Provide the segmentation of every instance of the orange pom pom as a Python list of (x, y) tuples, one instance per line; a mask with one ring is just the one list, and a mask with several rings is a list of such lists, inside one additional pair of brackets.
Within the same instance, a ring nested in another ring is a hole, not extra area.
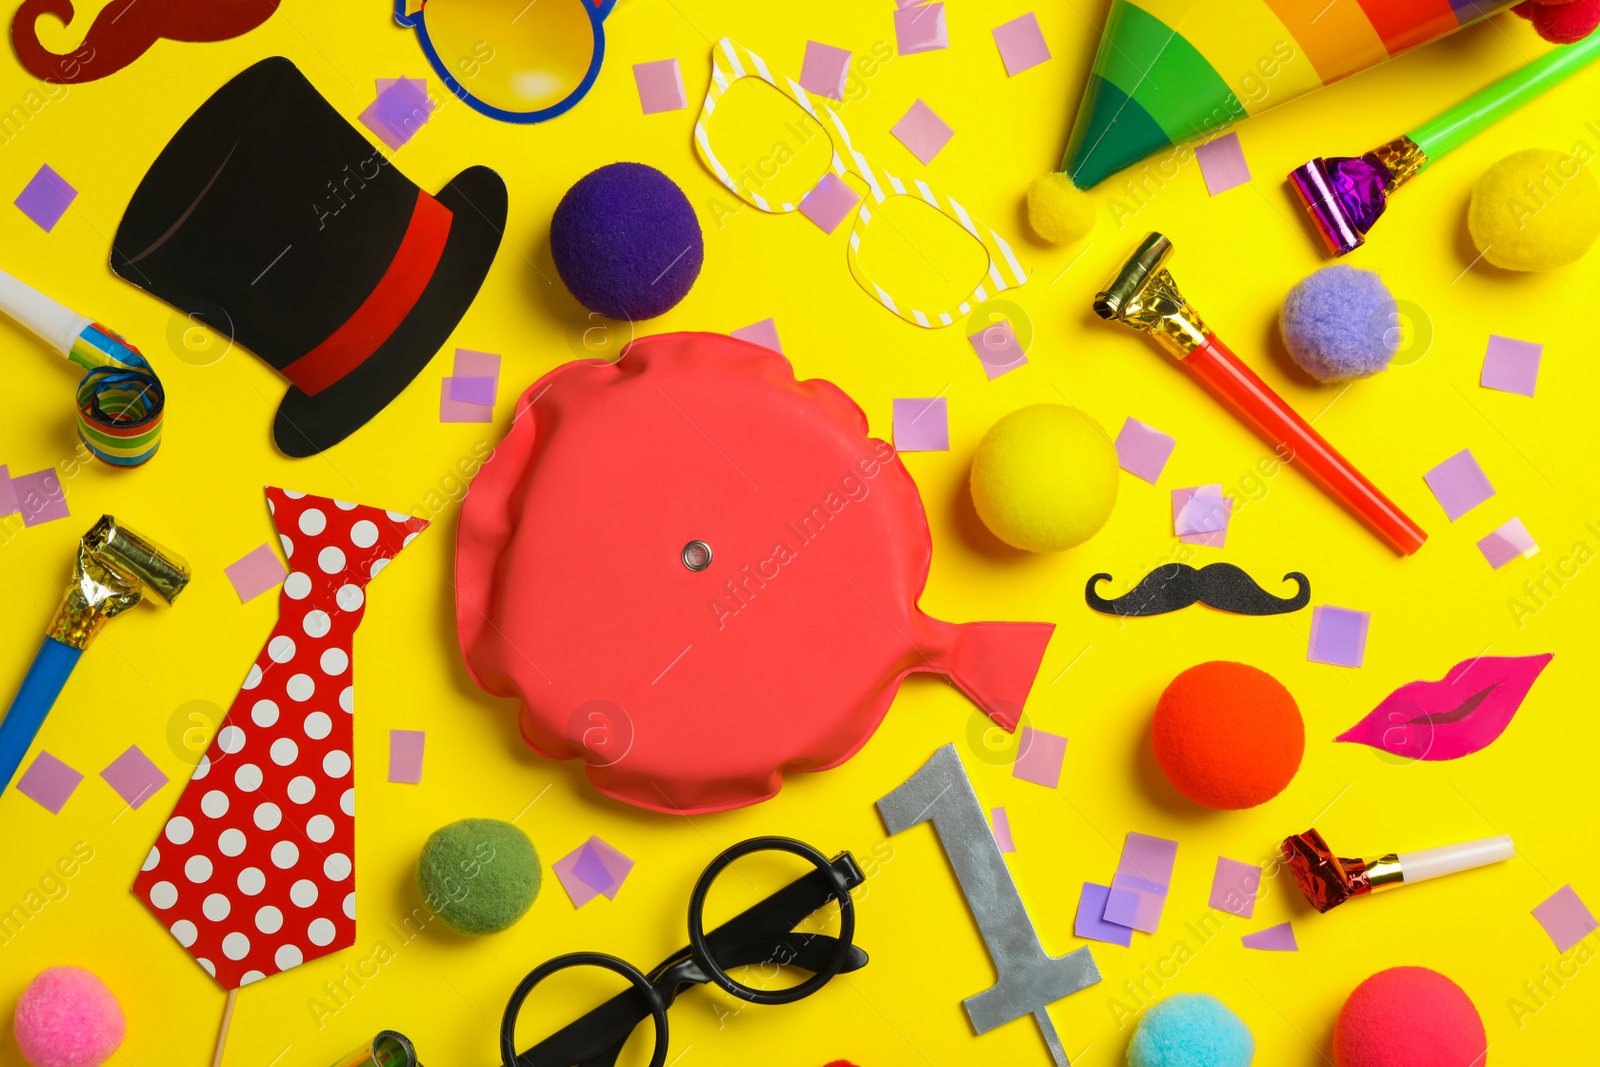
[(1168, 686), (1158, 702), (1153, 725), (1153, 744), (1157, 761), (1171, 784), (1188, 799), (1214, 809), (1233, 810), (1254, 807), (1276, 796), (1289, 784), (1300, 765), (1304, 749), (1304, 724), (1293, 697), (1280, 682), (1257, 668), (1235, 662), (1215, 661), (1197, 665), (1179, 674)]

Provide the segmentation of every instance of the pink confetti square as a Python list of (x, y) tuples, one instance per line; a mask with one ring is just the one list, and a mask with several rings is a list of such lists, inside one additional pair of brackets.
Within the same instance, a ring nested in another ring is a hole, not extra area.
[[(633, 861), (597, 837), (591, 837), (582, 845), (553, 864), (552, 868), (575, 906), (580, 908), (601, 894), (613, 899), (633, 865)], [(602, 887), (594, 886), (579, 873), (580, 865), (583, 872), (598, 881), (610, 883)], [(601, 866), (597, 871), (596, 862)]]
[(1329, 606), (1314, 607), (1307, 657), (1308, 661), (1357, 668), (1362, 667), (1371, 613)]
[(497, 354), (457, 348), (455, 352), (452, 372), (455, 377), (490, 378), (498, 380), (501, 362), (501, 356)]
[(35, 801), (53, 814), (58, 814), (84, 777), (71, 767), (47, 752), (41, 751), (16, 785), (17, 790)]
[(15, 488), (13, 484), (7, 465), (0, 465), (0, 517), (7, 516), (18, 512), (20, 507)]
[(953, 136), (954, 131), (919, 98), (890, 131), (925, 166), (932, 161)]
[(652, 114), (681, 110), (688, 106), (679, 60), (675, 58), (633, 64), (633, 71), (643, 114)]
[(1472, 509), (1495, 495), (1495, 490), (1470, 451), (1464, 449), (1427, 472), (1424, 479), (1451, 521), (1455, 521)]
[(1157, 482), (1175, 447), (1175, 438), (1133, 418), (1127, 418), (1115, 442), (1121, 468), (1153, 485)]
[(1569, 884), (1564, 886), (1549, 898), (1532, 909), (1532, 913), (1561, 953), (1567, 953), (1589, 934), (1600, 928), (1600, 924)]
[(30, 527), (71, 516), (66, 502), (64, 489), (55, 468), (48, 468), (40, 471), (14, 478), (12, 484), (26, 526)]
[(50, 166), (44, 164), (27, 184), (14, 202), (17, 208), (44, 231), (51, 232), (78, 195), (77, 191)]
[(269, 544), (262, 544), (242, 558), (223, 569), (241, 602), (246, 603), (282, 583), (287, 575), (287, 570)]
[(897, 451), (947, 451), (949, 447), (947, 400), (943, 397), (930, 398), (898, 399), (893, 400), (894, 446)]
[(399, 784), (421, 784), (426, 738), (425, 731), (390, 729), (388, 782)]
[(1140, 928), (1135, 925), (1141, 921), (1141, 913), (1148, 913), (1148, 905), (1144, 902), (1150, 898), (1145, 894), (1133, 890), (1117, 888), (1113, 886), (1108, 894), (1103, 916), (1105, 921), (1133, 929)]
[(1051, 789), (1057, 788), (1064, 760), (1068, 738), (1030, 727), (1023, 727), (1019, 748), (1019, 756), (1013, 768), (1013, 776)]
[(765, 347), (782, 355), (783, 349), (776, 328), (774, 319), (770, 318), (735, 330), (730, 334), (735, 338)]
[(493, 421), (493, 411), (492, 406), (462, 402), (454, 399), (451, 394), (452, 388), (452, 378), (446, 377), (441, 382), (440, 423), (487, 423)]
[(1075, 919), (1074, 933), (1077, 937), (1127, 947), (1131, 945), (1132, 928), (1105, 921), (1104, 915), (1108, 898), (1111, 892), (1109, 887), (1092, 883), (1084, 883)]
[(1294, 952), (1299, 950), (1291, 923), (1286, 922), (1243, 936), (1241, 940), (1244, 947), (1257, 950)]
[(1015, 76), (1052, 58), (1034, 13), (1030, 12), (991, 30), (1009, 76)]
[(1204, 534), (1227, 530), (1232, 509), (1223, 494), (1219, 483), (1190, 488), (1172, 490), (1172, 503), (1174, 532), (1178, 535)]
[(1023, 349), (1008, 318), (1002, 320), (972, 335), (968, 339), (979, 359), (990, 382), (1027, 364)]
[(798, 210), (826, 233), (831, 234), (853, 213), (861, 198), (842, 178), (830, 171), (801, 199)]
[(1209, 899), (1210, 906), (1221, 911), (1247, 919), (1252, 917), (1261, 880), (1262, 872), (1258, 865), (1241, 862), (1219, 856)]
[(1214, 196), (1250, 181), (1251, 173), (1243, 153), (1237, 132), (1229, 132), (1223, 136), (1196, 147), (1196, 155), (1206, 182), (1210, 196)]
[(1491, 335), (1485, 355), (1480, 381), (1482, 387), (1533, 397), (1542, 358), (1542, 344)]
[(903, 56), (945, 49), (949, 46), (944, 6), (941, 1), (918, 6), (902, 7), (893, 14), (897, 41), (897, 52)]
[(836, 100), (843, 100), (851, 55), (851, 51), (813, 41), (807, 41), (800, 81), (802, 88), (811, 93)]
[(1514, 517), (1478, 542), (1477, 547), (1492, 567), (1497, 570), (1516, 558), (1531, 558), (1541, 550), (1519, 517)]
[(136, 810), (157, 791), (169, 782), (169, 778), (134, 744), (103, 770), (99, 774), (132, 809)]
[(992, 809), (991, 815), (993, 835), (1001, 853), (1014, 853), (1016, 849), (1013, 838), (1008, 814), (1004, 806)]

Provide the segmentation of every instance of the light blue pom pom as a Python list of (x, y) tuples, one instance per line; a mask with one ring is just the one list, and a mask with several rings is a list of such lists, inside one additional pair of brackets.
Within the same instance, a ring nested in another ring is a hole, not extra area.
[(1367, 377), (1387, 368), (1400, 340), (1396, 301), (1375, 272), (1335, 264), (1316, 271), (1299, 282), (1286, 296), (1280, 319), (1282, 337), (1291, 356), (1308, 373), (1322, 382), (1337, 382)]
[(1130, 1067), (1250, 1067), (1254, 1053), (1254, 1037), (1243, 1022), (1215, 997), (1204, 994), (1177, 994), (1156, 1004), (1145, 1013), (1130, 1044), (1127, 1057)]

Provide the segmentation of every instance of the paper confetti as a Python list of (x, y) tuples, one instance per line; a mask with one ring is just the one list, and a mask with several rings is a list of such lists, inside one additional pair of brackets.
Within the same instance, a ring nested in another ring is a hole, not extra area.
[(1532, 909), (1532, 914), (1562, 953), (1568, 952), (1589, 934), (1600, 928), (1600, 924), (1578, 896), (1569, 883), (1543, 902)]
[(0, 465), (0, 517), (11, 515), (20, 511), (20, 506), (15, 488), (6, 465)]
[(978, 357), (988, 379), (992, 381), (1028, 363), (1019, 340), (1009, 319), (1003, 319), (971, 335), (968, 339)]
[(29, 768), (16, 783), (17, 790), (34, 800), (53, 814), (58, 814), (82, 780), (81, 774), (49, 753), (41, 750)]
[(1514, 517), (1476, 543), (1477, 547), (1492, 567), (1496, 570), (1517, 558), (1531, 558), (1541, 550), (1519, 517)]
[(1034, 13), (1030, 12), (991, 30), (1008, 73), (1012, 77), (1049, 60), (1051, 55)]
[(1103, 916), (1105, 921), (1132, 929), (1142, 921), (1148, 921), (1149, 906), (1145, 902), (1151, 898), (1138, 890), (1112, 887), (1108, 895)]
[(1371, 613), (1329, 606), (1314, 607), (1307, 656), (1308, 661), (1357, 668), (1363, 666), (1365, 649)]
[(465, 377), (457, 375), (446, 379), (450, 384), (450, 399), (464, 403), (493, 407), (497, 386), (497, 379), (490, 377)]
[(614, 899), (623, 882), (634, 865), (633, 861), (596, 836), (589, 839), (581, 846), (551, 866), (576, 908), (581, 907), (599, 895)]
[(12, 485), (25, 525), (31, 527), (47, 522), (70, 517), (64, 491), (55, 468), (46, 469), (12, 479)]
[(1175, 439), (1159, 430), (1130, 417), (1125, 422), (1115, 441), (1120, 468), (1152, 484), (1157, 482), (1175, 447)]
[(223, 569), (242, 603), (246, 603), (282, 583), (287, 575), (287, 571), (270, 545), (264, 543), (234, 563)]
[(893, 400), (894, 447), (898, 451), (948, 451), (949, 445), (947, 399), (943, 397)]
[(922, 164), (927, 165), (932, 161), (953, 136), (954, 130), (919, 98), (900, 120), (892, 127), (891, 132)]
[(835, 100), (843, 100), (851, 55), (851, 51), (812, 41), (807, 41), (800, 81), (801, 86), (808, 92)]
[(1210, 195), (1214, 196), (1250, 181), (1251, 173), (1236, 132), (1229, 133), (1198, 146), (1195, 151)]
[(774, 319), (769, 318), (733, 331), (731, 336), (752, 343), (757, 344), (782, 354), (783, 350), (776, 328)]
[(993, 831), (993, 835), (1001, 853), (1012, 853), (1016, 851), (1008, 815), (1004, 806), (992, 809), (991, 815)]
[(1290, 923), (1286, 922), (1243, 936), (1241, 940), (1244, 947), (1258, 950), (1295, 952), (1299, 949)]
[(132, 809), (136, 810), (170, 780), (136, 745), (132, 745), (107, 767), (101, 771), (100, 775)]
[(1480, 378), (1481, 387), (1533, 397), (1541, 362), (1543, 344), (1490, 335)]
[(1495, 495), (1495, 490), (1470, 451), (1465, 449), (1426, 472), (1424, 479), (1452, 522)]
[(500, 372), (501, 356), (497, 354), (457, 348), (454, 355), (453, 375), (457, 377), (488, 378), (497, 380)]
[(434, 108), (423, 79), (402, 79), (380, 80), (378, 96), (359, 116), (359, 121), (393, 151), (405, 145), (430, 118)]
[(452, 378), (446, 376), (441, 383), (440, 423), (487, 423), (493, 421), (493, 406), (457, 401), (452, 396)]
[(1252, 918), (1262, 874), (1260, 866), (1219, 856), (1209, 900), (1210, 906), (1221, 911), (1244, 918)]
[(1076, 915), (1074, 931), (1078, 937), (1127, 947), (1131, 945), (1132, 928), (1105, 921), (1103, 917), (1111, 887), (1090, 883), (1084, 883)]
[(51, 167), (44, 164), (28, 183), (14, 202), (17, 208), (44, 231), (51, 232), (79, 193)]
[(1224, 547), (1233, 504), (1232, 498), (1223, 496), (1220, 484), (1172, 490), (1172, 502), (1174, 530), (1181, 540), (1187, 543), (1219, 547)]
[(898, 53), (903, 56), (948, 48), (948, 38), (944, 6), (942, 1), (915, 6), (903, 6), (893, 14)]
[(416, 730), (390, 729), (388, 782), (399, 784), (421, 784), (422, 770), (426, 738), (425, 732)]
[[(1156, 933), (1170, 883), (1178, 845), (1177, 841), (1131, 832), (1127, 836), (1111, 889), (1133, 894), (1134, 900), (1128, 925), (1143, 932)], [(1118, 897), (1118, 906), (1123, 907), (1127, 897)]]
[(1019, 744), (1019, 756), (1013, 767), (1013, 776), (1051, 789), (1057, 788), (1068, 741), (1065, 737), (1041, 730), (1024, 726)]
[(826, 233), (831, 234), (853, 213), (861, 198), (843, 179), (830, 170), (814, 187), (803, 196), (799, 204), (799, 211)]
[(687, 102), (680, 64), (677, 58), (666, 59), (634, 64), (633, 71), (643, 114), (647, 115), (686, 109)]

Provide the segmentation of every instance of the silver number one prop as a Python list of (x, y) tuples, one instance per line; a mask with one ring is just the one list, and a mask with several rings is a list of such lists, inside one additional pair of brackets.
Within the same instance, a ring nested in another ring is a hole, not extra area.
[(952, 744), (939, 748), (915, 774), (877, 803), (888, 832), (893, 835), (922, 822), (932, 822), (1000, 976), (994, 986), (963, 1001), (974, 1031), (980, 1034), (1032, 1013), (1058, 1067), (1070, 1067), (1070, 1061), (1046, 1009), (1048, 1005), (1102, 980), (1087, 946), (1059, 958), (1046, 954), (988, 824), (973, 787)]

